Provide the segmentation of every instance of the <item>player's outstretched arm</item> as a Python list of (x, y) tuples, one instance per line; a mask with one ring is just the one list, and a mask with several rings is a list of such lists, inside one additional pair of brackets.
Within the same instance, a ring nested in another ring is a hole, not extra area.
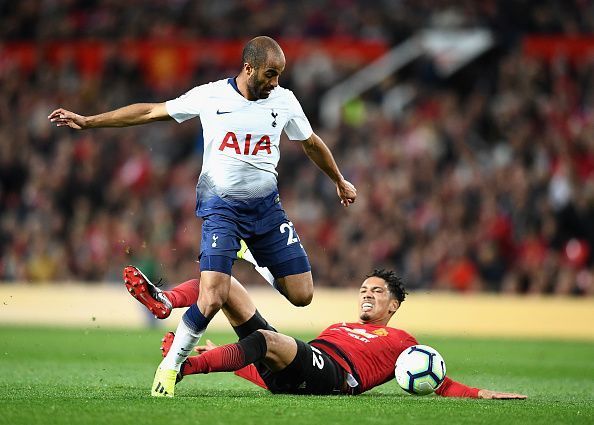
[(485, 399), (497, 399), (501, 400), (520, 399), (525, 399), (528, 397), (525, 395), (513, 393), (500, 392), (483, 389), (478, 391), (478, 398)]
[(115, 110), (92, 116), (83, 116), (62, 108), (55, 109), (48, 117), (50, 121), (60, 127), (66, 126), (75, 129), (80, 130), (92, 128), (109, 127), (125, 127), (143, 124), (155, 121), (171, 119), (167, 111), (164, 103), (137, 103), (120, 108)]
[(446, 377), (444, 381), (436, 391), (436, 394), (446, 397), (474, 398), (489, 399), (525, 399), (528, 397), (520, 394), (499, 392), (471, 387)]
[(302, 142), (302, 146), (307, 156), (336, 184), (337, 192), (342, 204), (346, 207), (355, 201), (356, 197), (356, 188), (342, 176), (330, 150), (320, 137), (313, 133), (310, 137)]

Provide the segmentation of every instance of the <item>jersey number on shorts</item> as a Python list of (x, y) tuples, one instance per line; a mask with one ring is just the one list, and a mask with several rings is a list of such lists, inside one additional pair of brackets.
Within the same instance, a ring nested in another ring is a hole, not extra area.
[(315, 347), (312, 346), (311, 349), (312, 349), (313, 359), (313, 366), (314, 366), (321, 370), (324, 366), (324, 359), (321, 352)]
[(292, 222), (287, 222), (289, 223), (283, 223), (280, 227), (279, 231), (283, 234), (288, 231), (288, 236), (287, 245), (291, 245), (292, 244), (300, 241), (297, 235), (295, 234), (293, 226), (294, 226)]

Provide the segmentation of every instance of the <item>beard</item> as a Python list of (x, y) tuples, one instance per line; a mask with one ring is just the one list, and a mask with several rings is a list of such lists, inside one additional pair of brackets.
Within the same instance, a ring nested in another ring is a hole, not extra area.
[(264, 86), (261, 82), (256, 79), (255, 73), (252, 77), (248, 78), (247, 83), (247, 87), (251, 97), (255, 99), (264, 99), (269, 98), (270, 92), (264, 93)]

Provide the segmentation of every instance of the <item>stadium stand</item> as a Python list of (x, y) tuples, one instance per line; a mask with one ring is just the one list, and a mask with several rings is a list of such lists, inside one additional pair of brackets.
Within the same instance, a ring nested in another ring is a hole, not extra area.
[[(194, 217), (194, 185), (200, 169), (201, 134), (197, 121), (179, 125), (168, 123), (117, 131), (107, 129), (79, 132), (51, 128), (46, 116), (58, 104), (89, 114), (138, 101), (164, 101), (197, 84), (235, 74), (237, 41), (263, 33), (295, 46), (315, 42), (315, 48), (290, 55), (281, 84), (295, 91), (317, 131), (327, 140), (347, 176), (359, 189), (357, 204), (343, 213), (331, 186), (307, 160), (297, 145), (284, 142), (279, 171), (281, 196), (310, 255), (316, 285), (357, 286), (360, 277), (376, 265), (399, 269), (413, 290), (482, 291), (594, 295), (594, 4), (583, 1), (367, 1), (350, 0), (285, 2), (253, 1), (189, 2), (136, 1), (46, 2), (30, 0), (0, 3), (0, 215), (0, 282), (41, 282), (61, 280), (119, 281), (122, 266), (133, 262), (157, 277), (164, 275), (172, 282), (197, 274), (199, 222)], [(450, 77), (440, 77), (434, 57), (422, 56), (344, 105), (339, 128), (329, 129), (319, 119), (319, 99), (326, 91), (366, 64), (334, 53), (337, 45), (362, 43), (384, 53), (424, 28), (486, 28), (494, 34), (496, 46)], [(167, 65), (193, 51), (184, 67), (187, 80), (167, 80), (173, 71)], [(411, 94), (399, 108), (390, 108), (394, 87), (406, 87)], [(209, 40), (217, 40), (217, 61), (208, 49)], [(159, 46), (177, 46), (182, 53), (159, 50)], [(144, 55), (155, 61), (148, 67)]]

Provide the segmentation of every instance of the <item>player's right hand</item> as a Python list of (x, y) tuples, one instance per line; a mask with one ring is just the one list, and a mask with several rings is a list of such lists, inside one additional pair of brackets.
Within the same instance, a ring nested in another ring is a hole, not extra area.
[(494, 391), (484, 389), (480, 389), (478, 394), (478, 398), (485, 399), (497, 399), (502, 400), (521, 399), (525, 399), (528, 397), (525, 395), (513, 393), (509, 393)]
[(55, 123), (57, 127), (67, 126), (74, 129), (80, 130), (85, 128), (85, 117), (64, 109), (60, 108), (53, 111), (48, 117), (51, 123)]

